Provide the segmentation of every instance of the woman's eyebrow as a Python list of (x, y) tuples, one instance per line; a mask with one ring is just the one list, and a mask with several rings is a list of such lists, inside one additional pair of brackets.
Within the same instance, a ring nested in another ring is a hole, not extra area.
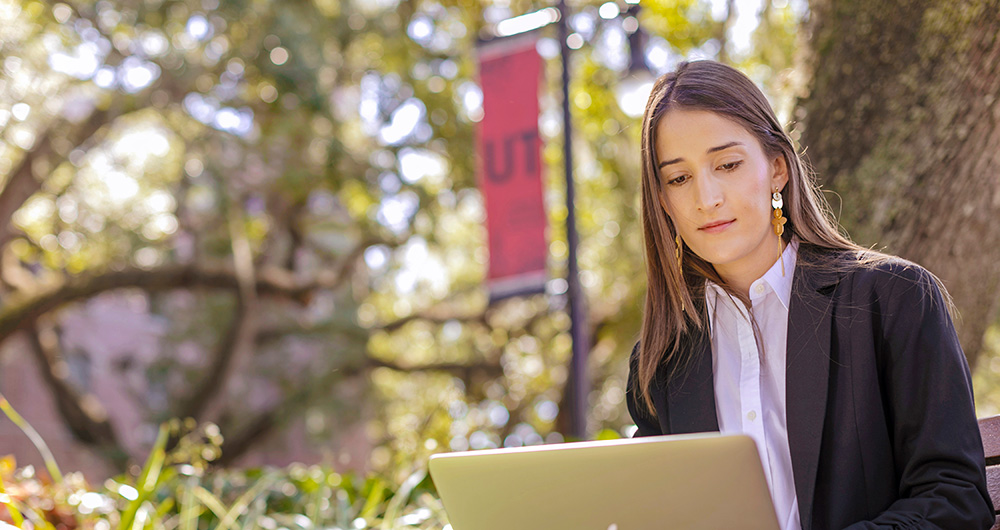
[[(716, 152), (735, 146), (740, 145), (745, 145), (741, 142), (732, 141), (722, 145), (710, 148), (706, 152), (706, 154), (710, 154)], [(666, 166), (671, 164), (678, 163), (685, 160), (682, 158), (675, 158), (677, 159), (670, 160), (660, 163), (658, 167), (661, 169)]]

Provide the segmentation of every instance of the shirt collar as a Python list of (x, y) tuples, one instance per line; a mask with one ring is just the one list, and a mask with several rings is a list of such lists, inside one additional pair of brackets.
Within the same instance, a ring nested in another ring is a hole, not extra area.
[(775, 293), (787, 311), (789, 307), (793, 275), (797, 259), (797, 252), (799, 243), (797, 238), (792, 238), (780, 257), (765, 274), (751, 285), (751, 299), (753, 300), (755, 296), (754, 290), (756, 284), (767, 284)]
[[(750, 295), (751, 301), (757, 300), (766, 295), (769, 290), (773, 291), (787, 311), (789, 307), (793, 276), (796, 263), (799, 244), (798, 238), (794, 237), (785, 248), (780, 257), (762, 277), (754, 281), (750, 287)], [(714, 282), (707, 280), (705, 294), (708, 308), (710, 308), (710, 320), (719, 297), (728, 297), (724, 290)], [(784, 274), (782, 274), (782, 262), (784, 266)]]

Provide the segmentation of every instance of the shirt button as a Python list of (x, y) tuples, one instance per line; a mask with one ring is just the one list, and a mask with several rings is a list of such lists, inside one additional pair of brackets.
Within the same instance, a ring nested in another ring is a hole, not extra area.
[(762, 284), (757, 284), (759, 285), (755, 286), (755, 290), (756, 294), (760, 294), (764, 293), (766, 287)]
[(752, 410), (751, 411), (747, 413), (747, 419), (751, 421), (754, 421), (756, 417), (756, 412)]

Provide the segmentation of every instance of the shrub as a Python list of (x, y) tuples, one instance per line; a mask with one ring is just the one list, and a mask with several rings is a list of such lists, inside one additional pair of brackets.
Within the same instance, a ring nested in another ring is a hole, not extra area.
[[(62, 474), (42, 441), (0, 395), (0, 408), (31, 437), (45, 459), (48, 475), (37, 473), (30, 465), (18, 470), (12, 456), (0, 460), (0, 520), (18, 527), (35, 529), (138, 530), (324, 529), (329, 530), (398, 529), (439, 529), (447, 527), (446, 515), (425, 469), (414, 470), (400, 484), (380, 475), (358, 476), (352, 473), (340, 473), (329, 467), (294, 464), (285, 469), (228, 470), (211, 468), (211, 461), (218, 457), (221, 440), (217, 427), (207, 424), (196, 428), (189, 422), (172, 421), (162, 427), (151, 452), (138, 476), (126, 474), (107, 480), (99, 488), (87, 483), (81, 473)], [(167, 450), (170, 440), (177, 440), (172, 449)]]

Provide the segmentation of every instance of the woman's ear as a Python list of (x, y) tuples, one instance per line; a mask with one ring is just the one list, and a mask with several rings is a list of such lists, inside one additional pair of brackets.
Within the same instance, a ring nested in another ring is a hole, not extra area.
[(780, 154), (772, 160), (772, 167), (773, 171), (771, 179), (772, 181), (772, 189), (782, 190), (788, 182), (789, 178), (788, 165), (784, 154)]

